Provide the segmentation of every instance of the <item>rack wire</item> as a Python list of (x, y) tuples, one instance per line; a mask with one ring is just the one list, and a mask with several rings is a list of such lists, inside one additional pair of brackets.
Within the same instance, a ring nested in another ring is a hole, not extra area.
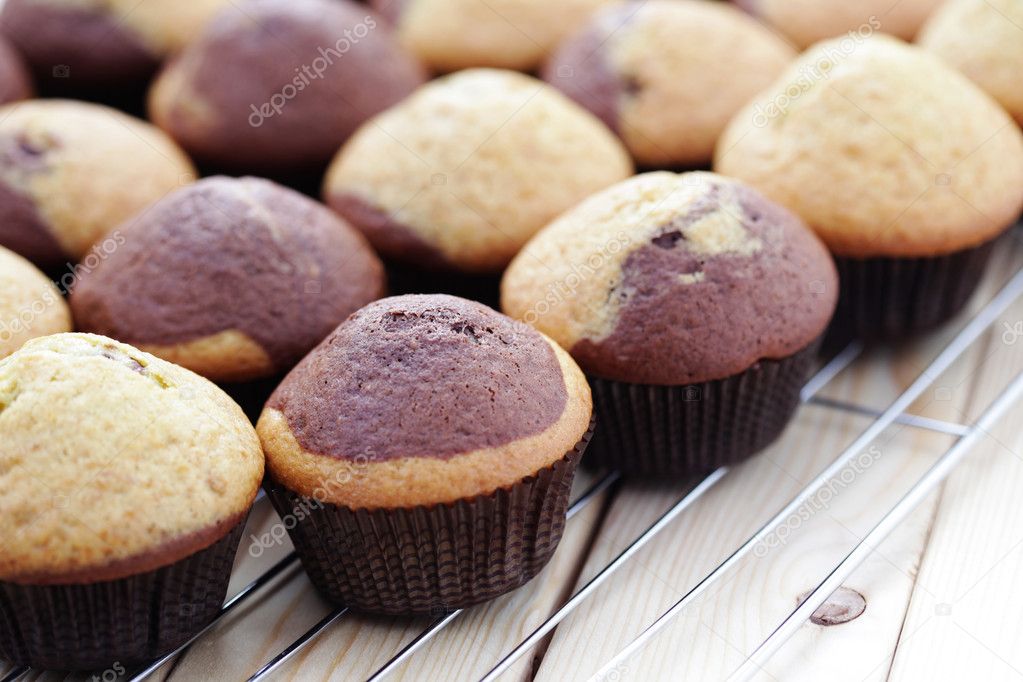
[[(802, 402), (871, 418), (871, 424), (809, 483), (742, 544), (641, 631), (628, 645), (609, 658), (598, 673), (598, 677), (638, 652), (669, 625), (699, 597), (724, 578), (757, 545), (888, 428), (898, 424), (952, 436), (956, 442), (881, 519), (866, 536), (820, 580), (815, 589), (779, 622), (733, 674), (734, 680), (744, 680), (755, 674), (872, 550), (949, 473), (977, 441), (1023, 394), (1023, 374), (1015, 378), (973, 426), (909, 414), (908, 409), (948, 370), (1023, 293), (1023, 267), (978, 312), (898, 397), (884, 411), (820, 396), (826, 386), (861, 355), (862, 347), (853, 343), (831, 358), (805, 386), (801, 394)], [(642, 548), (667, 529), (730, 472), (723, 466), (699, 480), (618, 554), (508, 652), (480, 679), (485, 682), (497, 679), (552, 632)], [(257, 603), (256, 599), (294, 578), (299, 573), (297, 556), (292, 551), (232, 596), (210, 624), (185, 645), (127, 676), (133, 682), (146, 679), (205, 635), (239, 606)], [(350, 613), (345, 607), (332, 609), (323, 618), (260, 667), (248, 680), (262, 680), (278, 670)], [(366, 679), (377, 682), (388, 677), (461, 616), (460, 610), (436, 618)], [(616, 471), (604, 475), (570, 505), (568, 515), (572, 518), (620, 482)], [(16, 682), (32, 671), (21, 666), (9, 671), (0, 682)]]

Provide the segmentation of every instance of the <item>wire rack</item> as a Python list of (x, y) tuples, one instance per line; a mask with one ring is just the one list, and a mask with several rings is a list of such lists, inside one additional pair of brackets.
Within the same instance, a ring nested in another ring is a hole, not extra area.
[[(593, 679), (614, 679), (612, 672), (678, 619), (694, 602), (716, 585), (741, 561), (751, 556), (753, 549), (894, 424), (951, 436), (953, 443), (856, 544), (822, 576), (806, 597), (777, 622), (734, 672), (731, 679), (744, 680), (753, 677), (767, 661), (873, 550), (953, 469), (962, 458), (1023, 395), (1023, 374), (1011, 380), (974, 423), (966, 424), (910, 414), (910, 407), (969, 350), (1015, 302), (1023, 296), (1023, 249), (1013, 243), (1014, 273), (994, 296), (989, 299), (883, 411), (822, 396), (824, 388), (861, 356), (863, 349), (855, 343), (844, 348), (825, 363), (802, 389), (802, 402), (870, 418), (869, 425), (818, 474), (729, 555), (639, 631), (621, 651), (609, 652)], [(494, 657), (492, 668), (478, 679), (488, 682), (499, 678), (525, 655), (549, 638), (555, 628), (595, 595), (655, 537), (669, 532), (675, 522), (730, 473), (724, 466), (695, 482), (649, 525), (599, 570), (558, 605), (512, 648)], [(142, 669), (125, 671), (124, 678), (136, 681), (152, 676), (240, 608), (257, 604), (289, 580), (305, 580), (293, 551), (279, 560), (268, 562), (257, 577), (235, 593), (223, 606), (215, 621), (191, 641)], [(265, 660), (249, 680), (262, 680), (287, 666), (288, 662), (345, 618), (354, 616), (344, 607), (335, 608), (289, 644)], [(464, 614), (458, 611), (438, 615), (366, 679), (372, 682), (386, 679)], [(571, 503), (568, 513), (570, 520), (622, 482), (615, 471), (602, 474)], [(10, 670), (0, 682), (15, 682), (33, 672), (25, 667)], [(267, 505), (267, 500), (261, 497), (256, 504)]]

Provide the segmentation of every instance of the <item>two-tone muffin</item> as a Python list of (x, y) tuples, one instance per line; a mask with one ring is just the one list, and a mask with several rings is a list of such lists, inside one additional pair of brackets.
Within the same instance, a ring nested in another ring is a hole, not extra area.
[(81, 90), (103, 86), (130, 86), (147, 78), (166, 56), (182, 48), (218, 10), (231, 5), (230, 0), (143, 0), (6, 0), (0, 13), (0, 32), (14, 43), (30, 64), (40, 83), (52, 87)]
[(197, 159), (221, 168), (278, 173), (316, 168), (326, 163), (350, 134), (367, 119), (408, 95), (425, 79), (421, 66), (398, 45), (387, 23), (368, 8), (347, 0), (248, 0), (243, 10), (223, 12), (160, 74), (150, 93), (150, 117), (184, 146)]
[(821, 40), (844, 35), (853, 39), (862, 39), (878, 31), (907, 40), (912, 40), (929, 16), (944, 0), (858, 0), (851, 2), (844, 0), (732, 0), (737, 4), (777, 31), (786, 36), (798, 47), (805, 48)]
[(124, 244), (90, 272), (83, 274), (73, 291), (71, 303), (78, 329), (116, 338), (217, 381), (244, 381), (285, 373), (355, 310), (384, 294), (383, 267), (363, 237), (329, 209), (304, 195), (264, 179), (213, 177), (178, 190), (119, 228), (128, 236)]
[(622, 138), (637, 164), (646, 167), (689, 167), (709, 165), (717, 139), (734, 114), (763, 89), (770, 85), (795, 57), (794, 49), (763, 26), (728, 4), (706, 0), (653, 0), (640, 4), (620, 3), (595, 13), (582, 28), (560, 44), (544, 68), (543, 78), (595, 114)]
[(1023, 126), (1023, 87), (1019, 87), (1023, 69), (1023, 41), (1020, 34), (1023, 29), (1023, 3), (1018, 0), (950, 0), (932, 15), (921, 31), (918, 41), (922, 47), (938, 55), (947, 63), (966, 75), (997, 100)]
[(779, 80), (736, 116), (718, 144), (714, 169), (747, 182), (804, 218), (835, 254), (842, 280), (842, 295), (836, 320), (844, 332), (867, 339), (895, 339), (937, 325), (958, 313), (974, 291), (996, 238), (1015, 222), (1023, 205), (1023, 135), (1007, 113), (982, 90), (931, 54), (890, 37), (873, 36), (851, 52), (843, 52), (839, 40), (822, 43), (803, 55)]
[(108, 338), (84, 334), (59, 334), (32, 340), (0, 362), (0, 530), (0, 658), (11, 663), (56, 670), (94, 670), (152, 660), (186, 642), (210, 622), (222, 606), (239, 538), (262, 478), (263, 458), (258, 438), (239, 408), (212, 384), (193, 373)]
[(476, 67), (488, 67), (529, 70), (538, 66), (558, 42), (584, 21), (596, 9), (606, 4), (611, 0), (560, 0), (553, 2), (542, 0), (502, 0), (495, 2), (475, 0), (372, 0), (371, 4), (394, 24), (401, 42), (434, 71), (447, 72)]
[(799, 401), (800, 390), (814, 364), (819, 341), (833, 313), (838, 292), (836, 270), (824, 246), (797, 217), (740, 182), (709, 173), (676, 174), (660, 172), (635, 176), (587, 199), (538, 233), (508, 267), (502, 282), (503, 311), (539, 329), (569, 351), (590, 378), (599, 428), (586, 461), (645, 476), (682, 475), (740, 461), (768, 445), (783, 431)]
[(62, 332), (68, 332), (72, 330), (71, 314), (58, 287), (27, 260), (0, 246), (0, 358), (10, 355), (30, 339)]
[[(104, 106), (68, 100), (33, 100), (0, 106), (0, 245), (19, 253), (44, 269), (68, 262), (75, 263), (91, 255), (89, 250), (116, 225), (176, 188), (193, 180), (195, 171), (190, 161), (171, 139), (150, 124)], [(111, 244), (97, 259), (116, 247)]]
[(0, 104), (29, 98), (33, 93), (32, 79), (21, 57), (7, 40), (0, 36)]
[[(477, 68), (432, 81), (405, 101), (371, 120), (341, 149), (331, 165), (322, 188), (326, 202), (361, 231), (383, 256), (423, 272), (431, 271), (488, 274), (498, 273), (542, 225), (590, 194), (629, 176), (633, 170), (625, 148), (599, 120), (545, 83), (515, 72)], [(419, 290), (439, 284), (433, 273), (418, 278)]]
[(331, 600), (374, 613), (416, 613), (461, 608), (498, 596), (528, 581), (546, 564), (561, 537), (574, 470), (591, 432), (591, 397), (585, 378), (568, 354), (539, 333), (480, 304), (446, 295), (412, 295), (383, 299), (362, 308), (341, 325), (288, 376), (269, 401), (256, 427), (268, 457), (268, 490), (280, 515), (296, 522), (288, 530), (315, 586)]

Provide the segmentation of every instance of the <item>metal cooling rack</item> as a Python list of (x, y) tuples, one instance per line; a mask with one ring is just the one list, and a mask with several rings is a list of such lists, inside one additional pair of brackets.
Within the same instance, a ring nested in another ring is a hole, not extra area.
[[(636, 653), (683, 612), (693, 602), (721, 580), (767, 536), (836, 475), (890, 426), (899, 424), (955, 437), (954, 443), (865, 536), (771, 632), (729, 679), (746, 680), (759, 671), (764, 664), (895, 527), (948, 475), (971, 448), (1023, 394), (1023, 374), (1015, 378), (973, 425), (948, 422), (910, 414), (906, 411), (950, 368), (1012, 304), (1023, 296), (1022, 267), (884, 411), (823, 397), (818, 394), (861, 355), (861, 346), (852, 343), (828, 361), (806, 384), (801, 395), (803, 402), (872, 418), (872, 423), (822, 471), (737, 549), (645, 628), (626, 647), (609, 658), (595, 676), (599, 678)], [(501, 659), (480, 679), (484, 682), (495, 680), (548, 635), (644, 547), (728, 474), (727, 466), (711, 472), (680, 497), (654, 522)], [(194, 643), (239, 606), (251, 603), (300, 571), (294, 551), (267, 568), (264, 573), (237, 592), (224, 605), (215, 620), (189, 642), (141, 670), (131, 671), (127, 677), (133, 682), (146, 679)], [(264, 680), (348, 614), (348, 608), (336, 608), (263, 665), (249, 680)], [(369, 682), (384, 680), (462, 614), (460, 610), (438, 617), (368, 678)], [(570, 519), (619, 481), (616, 471), (605, 474), (571, 504), (568, 513)], [(15, 682), (32, 671), (27, 668), (17, 668), (0, 678), (0, 682)]]

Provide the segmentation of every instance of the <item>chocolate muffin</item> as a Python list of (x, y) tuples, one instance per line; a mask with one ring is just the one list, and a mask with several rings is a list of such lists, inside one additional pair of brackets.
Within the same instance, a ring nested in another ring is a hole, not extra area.
[(960, 310), (974, 290), (995, 239), (1016, 221), (1023, 203), (1023, 135), (1003, 109), (976, 86), (929, 53), (880, 34), (845, 53), (839, 40), (824, 42), (801, 56), (786, 74), (735, 117), (718, 144), (715, 169), (744, 180), (801, 216), (819, 235), (836, 256), (843, 284), (837, 319), (842, 335), (881, 340), (902, 338), (945, 321)]
[(0, 246), (0, 359), (14, 352), (30, 339), (55, 333), (71, 331), (71, 315), (59, 289), (41, 272), (25, 259)]
[(1020, 33), (1023, 29), (1023, 4), (1018, 0), (950, 0), (932, 15), (921, 31), (919, 42), (922, 47), (938, 55), (948, 64), (965, 74), (998, 101), (1023, 126), (1023, 90), (1020, 86), (1020, 75), (1023, 71), (1023, 40)]
[(614, 467), (628, 474), (651, 476), (684, 475), (740, 461), (768, 445), (782, 432), (798, 403), (800, 390), (813, 366), (818, 343), (836, 306), (838, 276), (826, 249), (798, 217), (739, 182), (709, 173), (674, 174), (660, 171), (631, 178), (589, 198), (551, 223), (532, 239), (510, 265), (502, 282), (503, 311), (537, 328), (568, 350), (591, 379), (599, 430), (586, 461)]
[(446, 295), (412, 295), (382, 299), (356, 312), (296, 367), (272, 396), (256, 427), (268, 456), (270, 497), (281, 516), (295, 521), (288, 530), (315, 586), (329, 599), (362, 610), (384, 613), (416, 613), (461, 608), (496, 597), (528, 581), (546, 564), (561, 537), (574, 470), (591, 432), (591, 397), (587, 381), (570, 357), (548, 338), (480, 304)]
[(907, 40), (914, 38), (924, 21), (945, 0), (857, 0), (853, 3), (846, 0), (733, 0), (736, 4), (745, 9), (765, 23), (785, 35), (800, 48), (805, 48), (823, 39), (841, 36), (859, 40), (879, 31)]
[(108, 107), (69, 100), (35, 100), (0, 106), (0, 244), (21, 254), (45, 270), (65, 263), (100, 259), (118, 246), (112, 242), (97, 250), (92, 248), (109, 230), (162, 196), (194, 179), (195, 170), (181, 150), (157, 128)]
[(198, 159), (221, 168), (281, 172), (317, 168), (326, 163), (344, 141), (362, 122), (403, 98), (424, 80), (423, 68), (398, 45), (387, 23), (372, 11), (349, 0), (247, 0), (243, 12), (224, 12), (160, 74), (150, 93), (150, 117)]
[(0, 37), (0, 104), (30, 98), (33, 93), (31, 78), (22, 59), (7, 40)]
[(217, 381), (244, 381), (286, 372), (357, 308), (384, 295), (383, 267), (362, 236), (324, 206), (296, 192), (264, 179), (213, 177), (176, 191), (121, 227), (127, 242), (98, 266), (81, 277), (70, 299), (78, 329), (108, 335)]
[(751, 98), (772, 83), (796, 56), (792, 47), (758, 23), (729, 5), (705, 0), (652, 0), (641, 4), (621, 3), (595, 13), (586, 24), (558, 47), (544, 68), (543, 78), (595, 114), (622, 138), (637, 164), (646, 167), (690, 167), (710, 165), (716, 141), (732, 116)]
[[(383, 256), (426, 272), (498, 273), (537, 229), (586, 196), (632, 174), (627, 152), (600, 121), (545, 83), (515, 72), (485, 69), (460, 72), (426, 85), (405, 101), (371, 120), (339, 151), (326, 176), (323, 191), (326, 202), (363, 232)], [(429, 286), (433, 275), (422, 275), (423, 286)]]
[(84, 334), (59, 334), (32, 340), (0, 363), (0, 499), (0, 638), (0, 660), (44, 669), (91, 670), (152, 660), (185, 642), (208, 624), (222, 606), (237, 545), (263, 473), (263, 458), (257, 436), (239, 409), (215, 386), (186, 370), (107, 338)]
[(98, 86), (124, 86), (138, 83), (149, 76), (166, 56), (182, 48), (218, 10), (232, 4), (227, 0), (98, 0), (6, 0), (0, 13), (0, 32), (15, 44), (28, 61), (40, 82), (49, 86), (64, 85), (66, 89), (86, 89)]
[(527, 70), (537, 67), (558, 42), (584, 21), (595, 9), (607, 4), (612, 0), (560, 0), (553, 2), (542, 0), (504, 0), (494, 3), (477, 0), (371, 0), (371, 4), (395, 25), (401, 42), (434, 71), (447, 72), (476, 67), (490, 67)]

